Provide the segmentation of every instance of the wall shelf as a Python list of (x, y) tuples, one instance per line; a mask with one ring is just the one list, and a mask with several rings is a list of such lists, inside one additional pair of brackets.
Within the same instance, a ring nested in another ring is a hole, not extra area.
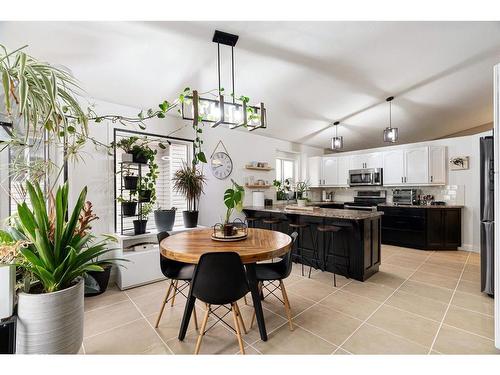
[(251, 189), (267, 189), (271, 187), (271, 185), (250, 185), (246, 184), (245, 187)]
[(266, 171), (270, 171), (274, 169), (270, 167), (255, 167), (250, 165), (246, 165), (245, 168), (245, 169), (250, 170)]

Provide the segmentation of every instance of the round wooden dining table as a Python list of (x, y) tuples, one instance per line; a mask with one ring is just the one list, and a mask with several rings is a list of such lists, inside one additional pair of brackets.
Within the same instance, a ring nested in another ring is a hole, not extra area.
[[(260, 334), (262, 340), (266, 342), (267, 336), (255, 268), (256, 262), (268, 260), (281, 256), (290, 251), (292, 240), (289, 235), (279, 232), (265, 229), (249, 228), (247, 239), (231, 242), (214, 241), (211, 237), (213, 229), (208, 229), (197, 229), (183, 232), (172, 235), (161, 241), (160, 248), (162, 256), (185, 263), (196, 264), (204, 253), (215, 252), (235, 252), (239, 254), (242, 262), (245, 266)], [(189, 291), (188, 297), (178, 337), (180, 341), (185, 338), (192, 312), (196, 300)]]

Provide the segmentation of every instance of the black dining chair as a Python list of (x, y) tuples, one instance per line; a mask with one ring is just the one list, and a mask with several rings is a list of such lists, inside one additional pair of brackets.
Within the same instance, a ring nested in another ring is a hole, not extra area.
[[(261, 289), (262, 299), (270, 295), (276, 297), (279, 301), (283, 303), (288, 319), (290, 330), (293, 331), (293, 326), (290, 305), (283, 280), (290, 275), (292, 268), (292, 250), (298, 236), (298, 232), (294, 232), (290, 235), (292, 238), (292, 243), (289, 251), (279, 262), (271, 263), (258, 263), (256, 266), (256, 279), (259, 283)], [(255, 310), (251, 319), (250, 328), (252, 328), (255, 318)], [(282, 300), (275, 292), (280, 289), (282, 296)], [(265, 296), (264, 294), (266, 290), (267, 294)]]
[[(205, 253), (200, 258), (192, 281), (191, 290), (192, 296), (207, 304), (207, 309), (201, 327), (197, 341), (194, 354), (198, 354), (201, 346), (202, 339), (206, 332), (220, 321), (236, 333), (241, 353), (245, 354), (241, 332), (241, 327), (246, 334), (246, 331), (237, 302), (240, 299), (249, 292), (249, 288), (244, 267), (238, 254), (234, 252), (219, 252), (215, 253)], [(231, 312), (233, 313), (234, 325), (234, 329), (222, 319)], [(212, 313), (218, 319), (206, 330), (208, 318)], [(225, 309), (224, 315), (219, 316), (214, 312), (221, 308)], [(216, 309), (212, 309), (212, 305), (216, 305)]]
[[(189, 286), (192, 280), (195, 269), (195, 265), (185, 263), (169, 259), (165, 257), (160, 253), (160, 264), (161, 270), (165, 277), (167, 277), (170, 281), (165, 298), (163, 300), (161, 308), (154, 328), (158, 328), (165, 306), (170, 300), (173, 307), (175, 301), (176, 294), (180, 294), (187, 298), (187, 296), (184, 292)], [(158, 243), (169, 236), (168, 232), (163, 231), (157, 234)], [(196, 330), (198, 328), (197, 316), (195, 307), (193, 308), (193, 316)], [(181, 285), (179, 287), (179, 281), (181, 281)]]

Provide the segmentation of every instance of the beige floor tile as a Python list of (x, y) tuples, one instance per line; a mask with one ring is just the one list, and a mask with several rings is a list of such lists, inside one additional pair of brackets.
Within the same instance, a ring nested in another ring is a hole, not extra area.
[(440, 302), (448, 304), (450, 300), (453, 293), (453, 290), (419, 282), (408, 280), (401, 286), (399, 290), (401, 291), (419, 296), (430, 298)]
[(439, 323), (434, 321), (417, 316), (408, 312), (396, 309), (386, 305), (383, 305), (368, 321), (368, 323), (393, 333), (414, 342), (429, 348), (439, 327)]
[(409, 269), (414, 270), (419, 267), (423, 263), (424, 259), (417, 258), (413, 257), (404, 256), (404, 255), (397, 254), (385, 260), (382, 257), (382, 265), (385, 265), (390, 264)]
[(161, 291), (166, 291), (170, 282), (169, 280), (163, 280), (165, 281), (154, 282), (156, 283), (149, 284), (142, 286), (129, 289), (125, 291), (131, 299), (139, 296), (153, 293)]
[(345, 286), (342, 290), (358, 295), (376, 300), (382, 302), (394, 292), (395, 288), (385, 286), (374, 283), (369, 282), (365, 282), (353, 281), (353, 282)]
[(84, 310), (89, 311), (93, 309), (98, 308), (104, 307), (115, 303), (124, 301), (128, 299), (127, 295), (123, 292), (119, 290), (117, 286), (111, 286), (102, 294), (97, 296), (89, 297), (84, 298)]
[[(288, 296), (291, 308), (292, 316), (299, 314), (317, 302), (304, 298), (299, 295), (294, 293), (292, 287), (287, 289)], [(278, 299), (272, 296), (268, 296), (262, 303), (262, 306), (267, 309), (283, 317), (286, 317), (286, 313), (283, 305)]]
[(492, 339), (494, 339), (494, 317), (473, 312), (456, 307), (452, 305), (447, 312), (444, 323), (454, 327), (463, 329), (470, 332)]
[(444, 354), (500, 354), (500, 351), (494, 347), (494, 341), (469, 333), (457, 329), (446, 325), (443, 325), (440, 330), (433, 348), (434, 349)]
[(480, 282), (480, 272), (470, 271), (464, 271), (462, 275), (461, 279), (464, 280), (472, 282)]
[(305, 279), (291, 285), (287, 290), (303, 297), (317, 302), (324, 298), (335, 291), (336, 289), (333, 288), (333, 286), (326, 285), (312, 279)]
[(398, 290), (385, 304), (402, 309), (406, 311), (414, 313), (433, 320), (441, 321), (448, 305), (429, 298), (411, 294)]
[(381, 265), (378, 273), (375, 274), (369, 278), (370, 282), (387, 286), (395, 289), (399, 287), (414, 271), (410, 269), (405, 268), (393, 265)]
[(140, 313), (130, 300), (128, 300), (111, 305), (84, 313), (84, 337), (91, 336), (138, 319), (142, 317)]
[(437, 259), (451, 262), (455, 262), (464, 264), (467, 260), (468, 258), (468, 254), (465, 254), (454, 251), (437, 251), (429, 258), (432, 259)]
[[(311, 275), (311, 280), (322, 283), (330, 287), (334, 287), (333, 277), (333, 273), (329, 272), (315, 272), (317, 273)], [(339, 288), (350, 282), (351, 280), (344, 277), (344, 276), (340, 275), (336, 275), (336, 287)]]
[(352, 355), (352, 353), (350, 353), (347, 351), (341, 348), (339, 348), (332, 354), (337, 355)]
[(169, 353), (167, 348), (162, 348), (162, 343), (149, 324), (143, 319), (136, 321), (89, 338), (84, 339), (85, 350), (87, 354), (141, 354), (151, 352), (164, 354)]
[(464, 263), (462, 261), (458, 262), (453, 261), (449, 259), (443, 259), (431, 257), (424, 263), (430, 265), (437, 266), (445, 268), (450, 268), (461, 272), (464, 267)]
[[(163, 340), (167, 341), (178, 336), (180, 326), (185, 308), (178, 306), (173, 307), (167, 306), (164, 311), (158, 327), (156, 330)], [(198, 306), (197, 307), (197, 314), (198, 320), (200, 327), (202, 321), (204, 312), (205, 310)], [(154, 313), (154, 314), (147, 316), (147, 321), (148, 320), (154, 328), (158, 315), (158, 313)], [(195, 330), (194, 318), (192, 315), (188, 330)]]
[(456, 291), (472, 294), (477, 296), (481, 296), (485, 295), (481, 292), (481, 285), (479, 281), (475, 282), (468, 281), (464, 280), (460, 280), (459, 284)]
[[(208, 331), (203, 338), (200, 350), (200, 354), (235, 354), (239, 349), (237, 338), (235, 334), (218, 323), (218, 324)], [(198, 336), (198, 331), (189, 331), (184, 340), (180, 342), (176, 337), (166, 342), (167, 344), (175, 354), (193, 354)]]
[(315, 335), (299, 327), (297, 327), (291, 332), (286, 325), (268, 335), (268, 339), (266, 342), (260, 341), (252, 345), (260, 352), (264, 354), (332, 354), (337, 347), (329, 343)]
[(419, 269), (420, 272), (424, 272), (443, 276), (456, 280), (460, 277), (462, 270), (460, 269), (456, 269), (444, 267), (443, 266), (425, 262)]
[(428, 273), (420, 271), (417, 271), (414, 275), (410, 277), (410, 280), (423, 282), (429, 284), (450, 289), (455, 289), (457, 282), (457, 278), (451, 278), (443, 276), (438, 274)]
[(319, 305), (316, 305), (306, 311), (293, 320), (294, 322), (301, 327), (306, 329), (314, 333), (324, 339), (334, 344), (339, 345), (357, 329), (362, 324), (361, 320), (350, 317), (344, 314)]
[(477, 265), (480, 266), (481, 261), (480, 254), (478, 253), (472, 253), (471, 251), (469, 258), (467, 262), (467, 264)]
[(329, 296), (319, 304), (359, 319), (364, 320), (371, 314), (374, 312), (381, 302), (366, 298), (341, 290)]
[(494, 299), (486, 295), (478, 296), (466, 293), (459, 292), (457, 291), (454, 296), (451, 304), (467, 309), (481, 313), (486, 314), (493, 316), (494, 312)]
[(356, 333), (344, 343), (341, 348), (346, 350), (354, 354), (425, 354), (429, 351), (426, 348), (411, 342), (380, 329), (369, 325), (364, 324)]
[(464, 272), (467, 272), (474, 273), (478, 275), (479, 275), (481, 271), (480, 269), (480, 265), (472, 264), (473, 263), (468, 263), (465, 265), (465, 269)]

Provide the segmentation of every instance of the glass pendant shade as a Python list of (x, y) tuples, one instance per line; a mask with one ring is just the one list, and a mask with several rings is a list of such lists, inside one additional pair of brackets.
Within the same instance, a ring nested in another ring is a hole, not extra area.
[(343, 137), (341, 136), (336, 136), (331, 139), (331, 149), (334, 150), (338, 150), (343, 148)]
[(383, 134), (384, 139), (384, 142), (395, 143), (398, 139), (398, 128), (386, 127)]

